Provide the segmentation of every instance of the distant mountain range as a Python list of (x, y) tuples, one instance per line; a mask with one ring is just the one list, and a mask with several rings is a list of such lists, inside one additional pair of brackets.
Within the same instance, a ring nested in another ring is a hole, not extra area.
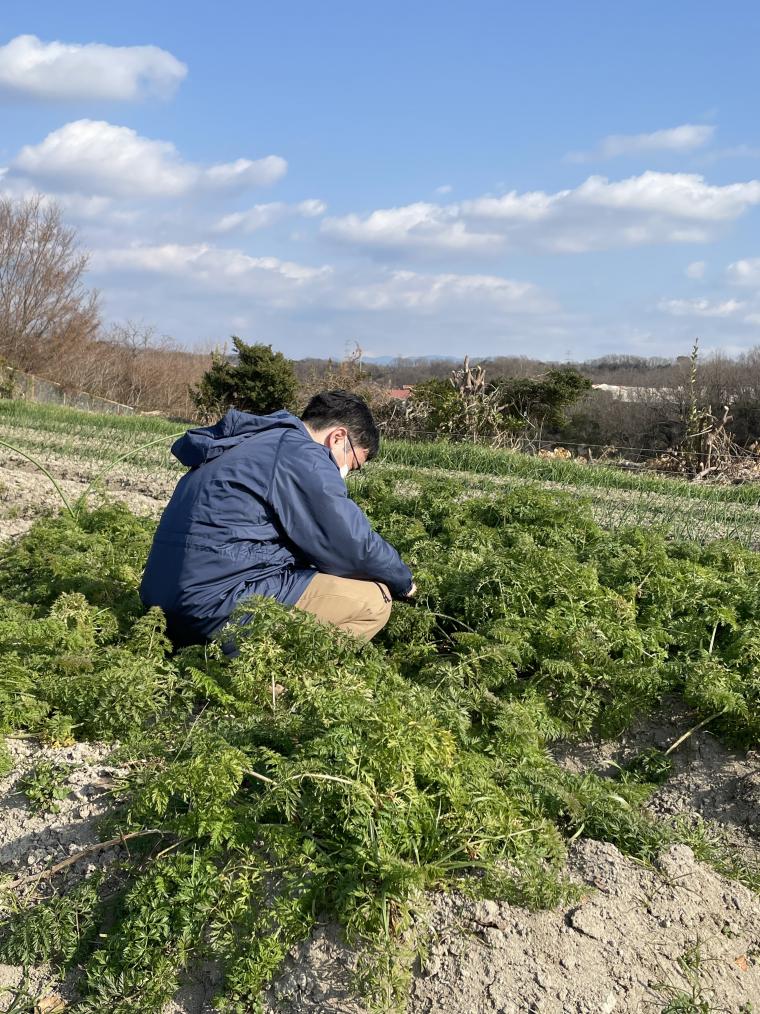
[[(463, 356), (435, 355), (405, 356), (390, 355), (370, 357), (362, 357), (362, 361), (366, 364), (383, 365), (389, 365), (396, 362), (399, 359), (409, 359), (427, 361), (438, 361), (461, 362)], [(475, 361), (481, 357), (471, 356), (471, 360)]]

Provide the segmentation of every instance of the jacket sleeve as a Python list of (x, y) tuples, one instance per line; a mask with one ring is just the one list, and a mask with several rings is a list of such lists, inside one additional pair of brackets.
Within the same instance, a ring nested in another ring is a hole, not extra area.
[(394, 597), (401, 597), (408, 593), (413, 583), (412, 574), (395, 549), (373, 530), (365, 514), (348, 496), (345, 484), (328, 452), (318, 444), (305, 448), (301, 440), (294, 446), (286, 436), (283, 441), (273, 475), (270, 491), (270, 501), (285, 534), (304, 556), (321, 572), (336, 576), (385, 582)]

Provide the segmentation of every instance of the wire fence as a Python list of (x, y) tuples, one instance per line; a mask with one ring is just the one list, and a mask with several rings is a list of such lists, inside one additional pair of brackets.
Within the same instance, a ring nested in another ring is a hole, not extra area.
[[(516, 437), (512, 440), (491, 440), (487, 437), (464, 433), (418, 430), (409, 435), (402, 435), (379, 427), (387, 440), (417, 443), (450, 444), (454, 446), (467, 446), (506, 452), (513, 452), (530, 456), (553, 455), (557, 452), (567, 451), (574, 460), (588, 464), (609, 466), (615, 468), (678, 476), (684, 463), (684, 452), (667, 446), (650, 447), (611, 442), (603, 443), (568, 441), (561, 438), (527, 438)], [(733, 459), (735, 463), (757, 468), (760, 481), (760, 451), (753, 446), (739, 449)]]
[(95, 396), (83, 391), (66, 389), (62, 385), (45, 378), (23, 372), (14, 368), (5, 366), (1, 371), (7, 375), (2, 386), (7, 390), (6, 397), (23, 398), (41, 403), (73, 407), (88, 411), (110, 413), (122, 415), (136, 413), (135, 407), (105, 398)]

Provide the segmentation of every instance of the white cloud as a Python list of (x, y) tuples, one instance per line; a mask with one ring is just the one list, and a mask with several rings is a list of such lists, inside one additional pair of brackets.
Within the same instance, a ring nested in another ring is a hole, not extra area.
[(738, 285), (760, 288), (760, 257), (742, 259), (728, 265), (727, 272), (728, 279), (732, 283)]
[(98, 43), (72, 44), (55, 41), (46, 43), (33, 35), (19, 35), (0, 48), (0, 94), (52, 101), (84, 99), (89, 101), (98, 100), (130, 101), (153, 95), (165, 98), (171, 96), (187, 73), (187, 66), (168, 52), (155, 46), (115, 47)]
[(92, 258), (91, 267), (96, 274), (131, 271), (173, 278), (218, 293), (232, 293), (256, 300), (270, 307), (289, 307), (308, 297), (313, 290), (321, 287), (331, 278), (332, 268), (325, 266), (315, 268), (272, 257), (252, 257), (239, 250), (220, 248), (206, 244), (164, 244), (160, 245), (136, 245), (125, 248), (96, 251)]
[(676, 174), (648, 171), (640, 175), (612, 183), (603, 177), (591, 176), (576, 192), (579, 202), (590, 206), (635, 211), (653, 212), (699, 222), (721, 221), (735, 218), (752, 205), (760, 203), (760, 181), (756, 180), (720, 186), (708, 185), (700, 174)]
[(117, 226), (121, 229), (125, 225), (136, 222), (141, 216), (140, 210), (130, 207), (123, 207), (111, 197), (73, 193), (54, 194), (42, 192), (28, 180), (10, 175), (0, 167), (0, 198), (20, 201), (38, 198), (45, 204), (55, 203), (61, 210), (67, 223), (75, 225)]
[(687, 316), (717, 318), (727, 318), (736, 316), (745, 309), (746, 303), (731, 299), (717, 303), (713, 303), (705, 299), (695, 299), (691, 300), (679, 299), (660, 300), (659, 308), (664, 312), (672, 316), (682, 317)]
[(270, 257), (253, 257), (241, 251), (204, 244), (163, 244), (159, 245), (140, 245), (97, 251), (92, 255), (91, 268), (96, 275), (114, 275), (136, 273), (174, 280), (179, 292), (201, 290), (211, 295), (234, 295), (245, 302), (270, 309), (289, 309), (308, 306), (329, 310), (367, 312), (371, 314), (400, 312), (431, 318), (444, 311), (453, 313), (461, 309), (469, 316), (481, 314), (500, 320), (508, 316), (535, 316), (557, 312), (556, 303), (535, 284), (492, 275), (422, 274), (409, 271), (382, 271), (363, 274), (347, 269), (338, 274), (331, 266), (311, 267)]
[[(673, 316), (680, 317), (688, 316), (731, 320), (733, 326), (740, 323), (756, 327), (760, 322), (760, 257), (738, 260), (728, 265), (725, 272), (725, 280), (742, 290), (740, 299), (726, 293), (714, 301), (703, 298), (662, 300), (659, 305), (660, 309)], [(698, 265), (703, 262), (694, 262)]]
[(629, 155), (662, 151), (679, 153), (687, 152), (706, 145), (712, 140), (716, 128), (711, 125), (684, 124), (676, 127), (632, 135), (608, 135), (593, 150), (585, 152), (571, 152), (566, 157), (567, 161), (580, 163)]
[(476, 275), (446, 274), (424, 275), (409, 271), (394, 271), (385, 277), (348, 287), (343, 297), (344, 305), (372, 311), (403, 310), (409, 312), (430, 313), (459, 305), (481, 308), (485, 305), (504, 313), (540, 313), (556, 309), (554, 304), (535, 284), (489, 275)]
[(403, 207), (377, 210), (365, 217), (353, 214), (338, 218), (327, 218), (322, 224), (322, 232), (330, 237), (352, 245), (368, 248), (387, 249), (414, 249), (476, 253), (496, 251), (502, 247), (503, 241), (498, 234), (469, 231), (465, 222), (460, 219), (456, 205), (445, 207), (429, 203), (419, 202)]
[(704, 154), (699, 161), (704, 164), (710, 164), (721, 160), (730, 159), (749, 158), (753, 159), (760, 158), (760, 147), (746, 144), (741, 144), (721, 149), (717, 149)]
[(219, 220), (214, 227), (214, 231), (221, 233), (240, 231), (244, 233), (249, 233), (266, 228), (289, 217), (298, 216), (309, 218), (321, 217), (328, 209), (325, 203), (317, 199), (308, 199), (295, 204), (287, 204), (283, 202), (273, 202), (262, 204), (258, 204), (245, 211), (228, 214)]
[(331, 268), (312, 268), (271, 257), (253, 257), (237, 250), (219, 248), (206, 244), (164, 244), (149, 246), (137, 246), (100, 252), (97, 256), (97, 264), (100, 270), (117, 268), (142, 270), (170, 274), (181, 274), (191, 270), (196, 278), (201, 275), (210, 280), (221, 278), (236, 279), (250, 271), (272, 272), (296, 282), (307, 281), (330, 274)]
[(507, 221), (542, 220), (572, 208), (633, 212), (651, 212), (698, 222), (707, 222), (735, 218), (750, 206), (760, 202), (760, 180), (721, 186), (710, 186), (701, 175), (666, 173), (647, 171), (640, 175), (613, 182), (602, 176), (590, 176), (577, 188), (549, 194), (540, 191), (518, 194), (513, 191), (499, 198), (482, 198), (462, 204), (462, 213), (475, 217)]
[(498, 197), (488, 196), (451, 205), (418, 203), (399, 208), (379, 209), (363, 217), (355, 214), (324, 220), (323, 231), (333, 238), (361, 248), (395, 250), (426, 250), (486, 253), (500, 251), (504, 246), (572, 253), (657, 243), (706, 242), (721, 224), (736, 218), (760, 202), (760, 180), (717, 186), (708, 184), (701, 175), (648, 172), (618, 181), (592, 175), (577, 188), (548, 193), (543, 191), (511, 192)]
[(687, 267), (685, 272), (688, 278), (698, 280), (704, 278), (706, 267), (706, 261), (701, 260), (690, 263)]
[(12, 173), (61, 191), (130, 198), (149, 197), (179, 197), (195, 192), (242, 190), (251, 187), (274, 183), (284, 175), (288, 166), (284, 159), (271, 155), (256, 161), (245, 159), (205, 167), (183, 161), (172, 142), (144, 138), (133, 129), (104, 122), (84, 119), (69, 123), (50, 133), (40, 144), (24, 146), (10, 166)]
[(444, 184), (435, 188), (435, 193), (439, 195), (444, 196), (452, 192), (453, 188), (451, 184)]
[(463, 202), (460, 210), (464, 215), (493, 221), (516, 222), (536, 222), (547, 218), (551, 214), (553, 205), (570, 195), (573, 191), (565, 190), (553, 195), (540, 191), (534, 191), (518, 194), (515, 190), (499, 197), (483, 197)]

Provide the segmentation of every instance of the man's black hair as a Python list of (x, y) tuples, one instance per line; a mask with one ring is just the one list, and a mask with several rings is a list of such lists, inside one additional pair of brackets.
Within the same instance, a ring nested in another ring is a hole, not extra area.
[(352, 443), (357, 447), (368, 451), (367, 461), (373, 458), (379, 450), (379, 432), (369, 407), (363, 398), (356, 394), (339, 389), (319, 393), (312, 397), (301, 415), (301, 420), (315, 430), (321, 430), (335, 426), (345, 425)]

